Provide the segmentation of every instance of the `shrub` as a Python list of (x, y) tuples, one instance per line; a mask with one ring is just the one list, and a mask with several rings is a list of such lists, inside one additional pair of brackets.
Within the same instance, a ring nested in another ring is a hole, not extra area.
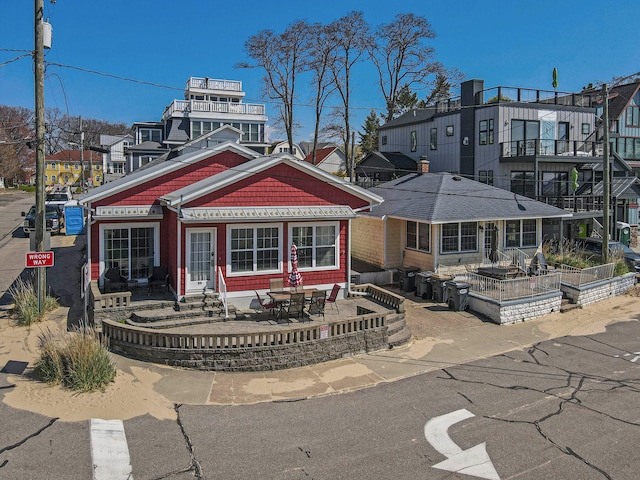
[(9, 293), (13, 299), (14, 303), (14, 312), (20, 324), (29, 326), (32, 323), (41, 321), (45, 314), (56, 309), (59, 305), (57, 299), (46, 295), (41, 313), (38, 308), (38, 302), (37, 293), (31, 281), (25, 281), (22, 277), (18, 277), (17, 281), (9, 288)]
[(91, 392), (104, 389), (115, 378), (116, 368), (106, 348), (98, 341), (95, 331), (89, 327), (79, 327), (68, 333), (56, 334), (48, 330), (40, 334), (39, 339), (40, 356), (36, 364), (36, 373), (46, 382), (52, 384), (61, 384), (75, 391), (86, 392)]

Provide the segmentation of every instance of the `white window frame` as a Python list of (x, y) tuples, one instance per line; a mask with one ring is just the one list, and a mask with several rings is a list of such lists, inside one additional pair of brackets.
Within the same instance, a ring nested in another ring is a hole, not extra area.
[[(283, 257), (282, 259), (283, 243), (283, 223), (251, 223), (249, 224), (228, 224), (226, 230), (226, 277), (237, 277), (261, 275), (270, 275), (276, 273), (282, 273)], [(232, 237), (231, 232), (236, 229), (253, 229), (254, 234), (253, 259), (253, 267), (252, 271), (233, 272), (231, 262), (232, 255), (231, 244)], [(257, 270), (256, 264), (257, 252), (256, 232), (258, 228), (278, 228), (278, 268), (269, 270)]]
[[(289, 248), (293, 240), (293, 229), (297, 227), (313, 227), (313, 232), (312, 237), (313, 239), (312, 252), (312, 267), (303, 267), (299, 265), (299, 272), (340, 270), (340, 222), (298, 222), (296, 223), (289, 223), (288, 234), (290, 241)], [(325, 227), (327, 226), (333, 226), (335, 230), (334, 244), (335, 254), (334, 252), (335, 263), (334, 265), (322, 266), (316, 266), (316, 250), (318, 247), (316, 244), (316, 227)], [(289, 270), (291, 267), (290, 250), (289, 252)]]
[[(478, 226), (478, 222), (449, 222), (451, 223), (441, 224), (440, 227), (440, 254), (445, 255), (451, 254), (468, 253), (477, 252), (479, 243)], [(443, 240), (444, 226), (447, 225), (457, 225), (457, 250), (451, 250), (443, 251), (443, 247), (444, 243)], [(462, 224), (474, 224), (475, 226), (474, 232), (476, 241), (475, 249), (465, 250), (461, 250), (462, 240)]]
[(105, 230), (140, 228), (154, 228), (153, 239), (154, 243), (153, 248), (154, 267), (160, 264), (160, 222), (141, 222), (137, 223), (131, 222), (129, 223), (101, 223), (99, 227), (99, 271), (101, 276), (105, 269), (104, 244), (104, 238)]
[[(539, 242), (538, 240), (539, 238), (540, 227), (539, 223), (537, 219), (522, 219), (518, 220), (511, 220), (505, 221), (505, 232), (504, 245), (508, 248), (529, 248), (537, 246)], [(523, 221), (533, 221), (535, 224), (535, 232), (524, 232), (523, 227)], [(525, 245), (523, 241), (525, 233), (529, 234), (531, 233), (535, 233), (535, 238), (533, 243)], [(508, 224), (513, 222), (517, 222), (518, 226), (518, 230), (515, 232), (509, 232), (508, 228)], [(509, 235), (517, 235), (517, 245), (509, 244)]]

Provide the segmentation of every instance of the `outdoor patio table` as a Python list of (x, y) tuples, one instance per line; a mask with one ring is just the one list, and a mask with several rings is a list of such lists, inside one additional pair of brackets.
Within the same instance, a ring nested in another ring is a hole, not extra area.
[(315, 288), (307, 288), (303, 289), (291, 290), (271, 291), (267, 292), (267, 294), (278, 309), (278, 318), (282, 320), (284, 313), (285, 309), (290, 299), (292, 293), (304, 293), (305, 297), (305, 301), (308, 297), (310, 299), (313, 292), (318, 290)]

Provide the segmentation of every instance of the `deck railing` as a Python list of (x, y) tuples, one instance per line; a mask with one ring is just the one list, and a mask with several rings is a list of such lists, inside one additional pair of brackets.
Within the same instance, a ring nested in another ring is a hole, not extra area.
[(228, 310), (227, 287), (226, 282), (224, 276), (220, 267), (218, 267), (218, 289), (220, 301), (221, 301), (224, 308), (225, 314), (225, 319), (229, 318)]
[(546, 275), (534, 276), (503, 280), (496, 279), (472, 273), (468, 273), (465, 278), (467, 282), (471, 284), (470, 291), (474, 294), (492, 299), (501, 302), (524, 298), (528, 298), (560, 291), (561, 279), (561, 273), (550, 273)]
[(169, 349), (204, 350), (219, 350), (263, 347), (281, 345), (292, 345), (322, 340), (385, 327), (388, 311), (368, 314), (349, 318), (323, 325), (314, 325), (290, 328), (276, 331), (247, 333), (194, 334), (186, 333), (171, 333), (123, 324), (110, 320), (104, 320), (102, 325), (103, 337), (108, 346), (114, 341), (127, 344)]
[(252, 104), (232, 102), (204, 101), (200, 100), (174, 100), (171, 104), (166, 107), (162, 119), (166, 119), (175, 112), (190, 113), (196, 112), (201, 113), (221, 113), (255, 115), (264, 115), (266, 110), (264, 104)]
[(223, 91), (242, 92), (242, 85), (241, 81), (216, 79), (197, 77), (191, 77), (187, 82), (187, 90), (194, 88), (198, 89), (219, 90)]
[(528, 140), (515, 140), (501, 143), (501, 157), (551, 156), (574, 157), (598, 157), (602, 156), (602, 142), (543, 139), (532, 139)]
[(579, 286), (613, 278), (615, 269), (615, 263), (607, 263), (609, 264), (599, 265), (592, 267), (582, 269), (566, 265), (561, 265), (562, 283), (573, 286)]

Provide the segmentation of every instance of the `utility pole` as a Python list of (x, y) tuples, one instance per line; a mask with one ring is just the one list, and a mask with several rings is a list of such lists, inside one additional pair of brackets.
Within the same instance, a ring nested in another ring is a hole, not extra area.
[(605, 263), (609, 262), (609, 250), (608, 246), (610, 235), (610, 170), (609, 147), (609, 131), (608, 98), (608, 90), (606, 82), (602, 87), (603, 107), (603, 113), (602, 117), (603, 123), (603, 208), (603, 231), (602, 254)]
[(84, 135), (82, 121), (82, 116), (79, 116), (80, 143), (79, 145), (80, 151), (80, 156), (81, 178), (81, 191), (84, 192), (85, 184), (84, 161)]
[(352, 184), (354, 181), (355, 176), (354, 173), (355, 163), (354, 158), (355, 144), (355, 132), (352, 132), (351, 141), (350, 163), (350, 167), (349, 171), (350, 181)]
[[(39, 252), (45, 251), (44, 239), (45, 231), (45, 206), (44, 185), (45, 155), (45, 119), (44, 96), (44, 29), (43, 24), (44, 0), (35, 0), (35, 8), (34, 63), (35, 116), (36, 144), (36, 213), (35, 236), (35, 249)], [(41, 314), (43, 311), (46, 294), (46, 267), (37, 267), (37, 287), (38, 309)]]

